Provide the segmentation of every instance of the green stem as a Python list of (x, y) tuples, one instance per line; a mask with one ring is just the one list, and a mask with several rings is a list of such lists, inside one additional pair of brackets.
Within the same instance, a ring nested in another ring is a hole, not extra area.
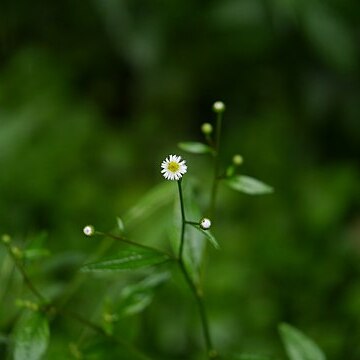
[(16, 267), (22, 275), (24, 282), (31, 292), (44, 304), (47, 304), (41, 309), (44, 311), (50, 310), (57, 313), (70, 317), (75, 320), (92, 330), (115, 341), (120, 345), (121, 345), (139, 359), (146, 360), (150, 359), (130, 344), (126, 342), (122, 339), (114, 336), (107, 333), (103, 328), (78, 314), (55, 306), (55, 305), (47, 301), (46, 299), (34, 285), (25, 270), (18, 258), (12, 253), (12, 252), (8, 245), (7, 248), (8, 252), (12, 258)]
[(102, 327), (91, 321), (74, 312), (62, 309), (59, 313), (63, 315), (71, 318), (77, 321), (83, 325), (97, 333), (109, 338), (125, 348), (139, 359), (146, 360), (150, 359), (133, 346), (122, 339), (106, 332)]
[(186, 223), (184, 206), (183, 195), (182, 191), (181, 182), (182, 181), (181, 179), (177, 181), (179, 194), (180, 203), (181, 211), (182, 224), (181, 231), (180, 245), (179, 248), (178, 258), (181, 260), (183, 256), (184, 240), (185, 233), (185, 229)]
[(151, 246), (145, 245), (128, 239), (122, 236), (118, 236), (110, 233), (106, 233), (98, 232), (97, 230), (96, 234), (105, 236), (123, 243), (148, 250), (159, 253), (160, 254), (165, 255), (174, 260), (174, 256), (164, 251)]
[(222, 124), (222, 112), (217, 113), (216, 126), (216, 135), (214, 149), (214, 164), (213, 181), (211, 193), (210, 204), (210, 218), (214, 218), (215, 213), (216, 197), (217, 195), (220, 176), (219, 177), (220, 159), (219, 155), (220, 149), (221, 130)]
[(208, 319), (203, 299), (203, 294), (200, 288), (197, 287), (190, 275), (185, 265), (183, 257), (183, 251), (185, 239), (185, 228), (186, 224), (192, 224), (192, 221), (186, 221), (184, 206), (183, 194), (182, 193), (181, 180), (179, 180), (178, 183), (179, 196), (181, 209), (181, 215), (182, 221), (180, 242), (179, 251), (178, 262), (180, 269), (183, 274), (186, 281), (191, 291), (195, 298), (198, 308), (201, 320), (204, 337), (207, 351), (207, 355), (209, 359), (214, 359), (218, 358), (218, 353), (214, 350), (211, 338)]
[(179, 259), (179, 264), (180, 268), (189, 287), (195, 298), (198, 307), (202, 325), (205, 342), (207, 350), (207, 354), (209, 359), (214, 359), (218, 357), (217, 352), (214, 350), (211, 338), (209, 325), (206, 311), (205, 306), (203, 300), (203, 295), (201, 291), (197, 287), (191, 278), (182, 259)]
[(24, 282), (28, 288), (41, 303), (46, 303), (48, 302), (44, 296), (39, 292), (32, 282), (30, 278), (27, 274), (19, 259), (14, 255), (9, 246), (7, 246), (8, 253), (11, 257), (16, 267), (22, 275)]

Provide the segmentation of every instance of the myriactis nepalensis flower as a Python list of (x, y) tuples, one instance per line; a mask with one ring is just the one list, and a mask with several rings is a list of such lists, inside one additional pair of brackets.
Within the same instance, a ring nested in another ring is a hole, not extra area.
[(186, 161), (182, 160), (181, 156), (174, 155), (170, 155), (162, 162), (161, 167), (162, 168), (161, 172), (165, 179), (170, 180), (178, 180), (187, 172), (187, 168)]

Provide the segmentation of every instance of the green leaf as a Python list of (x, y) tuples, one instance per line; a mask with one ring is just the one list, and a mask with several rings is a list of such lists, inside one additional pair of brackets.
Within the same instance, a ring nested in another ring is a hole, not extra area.
[(209, 240), (209, 241), (214, 248), (218, 250), (220, 249), (220, 246), (216, 239), (209, 230), (203, 230), (199, 225), (191, 224), (192, 226), (204, 235), (207, 240)]
[(49, 340), (49, 328), (47, 319), (44, 314), (28, 310), (23, 313), (16, 326), (14, 334), (14, 360), (36, 360), (42, 358), (47, 348)]
[(292, 326), (284, 323), (279, 325), (279, 331), (286, 350), (286, 352), (290, 360), (325, 360), (326, 358), (322, 351), (311, 339), (306, 336), (300, 331)]
[(121, 302), (119, 312), (121, 316), (127, 316), (136, 314), (142, 312), (152, 301), (154, 294), (154, 290), (159, 286), (170, 278), (170, 272), (163, 272), (161, 273), (156, 273), (149, 276), (140, 282), (135, 284), (129, 285), (122, 290), (121, 295)]
[(123, 233), (125, 231), (125, 227), (123, 222), (121, 218), (119, 217), (116, 218), (117, 222), (118, 230), (121, 232), (119, 233)]
[(213, 151), (213, 149), (209, 146), (203, 143), (197, 142), (180, 142), (179, 144), (178, 142), (178, 147), (182, 150), (190, 153), (197, 154), (201, 154), (212, 153)]
[(24, 258), (28, 260), (36, 260), (41, 258), (46, 257), (50, 255), (50, 251), (48, 249), (40, 248), (32, 248), (28, 249), (25, 249), (23, 252)]
[(330, 7), (323, 5), (321, 1), (309, 3), (304, 12), (304, 29), (307, 34), (309, 42), (313, 45), (315, 51), (317, 51), (324, 61), (341, 70), (348, 70), (356, 66), (357, 58), (356, 50), (357, 44), (350, 27), (336, 12), (332, 12)]
[(266, 184), (258, 180), (248, 176), (242, 175), (238, 175), (232, 177), (225, 180), (225, 183), (231, 188), (238, 191), (251, 195), (258, 195), (271, 193), (273, 192), (273, 188)]
[(158, 210), (167, 205), (170, 205), (173, 201), (175, 192), (174, 189), (173, 182), (169, 181), (162, 181), (159, 185), (155, 187), (147, 193), (132, 207), (123, 215), (123, 220), (127, 228), (134, 228), (148, 218)]
[(143, 249), (139, 249), (135, 250), (124, 250), (120, 252), (115, 256), (95, 262), (84, 265), (81, 269), (83, 272), (118, 271), (129, 270), (136, 269), (149, 266), (156, 265), (163, 263), (169, 260), (168, 256), (159, 252)]
[(232, 360), (270, 360), (271, 358), (267, 356), (263, 355), (251, 354), (235, 354), (237, 355), (233, 355)]

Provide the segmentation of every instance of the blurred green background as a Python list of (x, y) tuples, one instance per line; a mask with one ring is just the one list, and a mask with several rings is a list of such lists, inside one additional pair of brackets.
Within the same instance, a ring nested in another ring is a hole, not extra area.
[[(218, 217), (214, 231), (222, 247), (220, 252), (211, 251), (206, 276), (207, 303), (216, 347), (223, 352), (255, 352), (285, 358), (276, 329), (279, 322), (286, 321), (298, 327), (315, 340), (331, 359), (360, 359), (360, 195), (359, 191), (360, 127), (360, 85), (359, 78), (360, 2), (353, 0), (303, 0), (145, 1), (105, 0), (57, 2), (4, 0), (0, 6), (0, 232), (12, 234), (21, 244), (45, 230), (48, 234), (47, 245), (53, 255), (31, 266), (31, 276), (50, 294), (60, 294), (86, 256), (95, 249), (97, 240), (83, 238), (82, 227), (89, 222), (104, 230), (114, 227), (116, 216), (121, 215), (154, 186), (164, 181), (160, 174), (160, 162), (170, 153), (184, 154), (175, 147), (182, 140), (201, 140), (200, 125), (215, 120), (210, 107), (215, 100), (223, 100), (227, 107), (223, 124), (222, 157), (224, 167), (235, 153), (241, 153), (246, 161), (240, 170), (275, 187), (274, 195), (250, 197), (222, 188), (219, 195)], [(175, 281), (163, 288), (145, 313), (124, 323), (124, 332), (131, 328), (136, 342), (156, 359), (201, 359), (202, 337), (191, 297)], [(8, 273), (5, 250), (0, 248), (0, 328), (3, 335), (10, 332), (19, 309), (13, 304), (21, 295), (18, 275)], [(96, 313), (98, 304), (89, 299), (110, 286), (120, 287), (129, 275), (87, 280), (70, 301), (70, 307), (85, 314)], [(70, 357), (67, 343), (76, 341), (80, 330), (69, 321), (58, 319), (53, 322), (49, 359)], [(134, 231), (138, 241), (167, 241), (162, 231), (164, 218), (158, 216)], [(207, 192), (211, 161), (207, 157), (188, 156), (189, 176), (196, 176)], [(0, 342), (0, 357), (5, 356), (5, 344)]]

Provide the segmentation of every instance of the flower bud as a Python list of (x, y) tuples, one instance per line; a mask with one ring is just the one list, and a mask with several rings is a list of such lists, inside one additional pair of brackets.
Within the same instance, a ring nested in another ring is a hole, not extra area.
[(92, 225), (88, 225), (83, 228), (83, 232), (86, 236), (90, 236), (89, 237), (94, 235), (95, 231), (94, 227)]
[(203, 123), (201, 127), (201, 131), (206, 135), (210, 135), (213, 131), (213, 126), (209, 123)]
[(234, 154), (232, 161), (235, 166), (240, 166), (243, 162), (243, 157), (241, 155), (237, 154), (235, 156)]
[(203, 230), (207, 230), (211, 227), (211, 223), (210, 219), (207, 218), (203, 218), (200, 222), (200, 226)]
[(221, 113), (225, 111), (225, 104), (221, 101), (216, 101), (213, 105), (213, 111), (216, 113)]
[(18, 247), (14, 246), (13, 245), (10, 249), (10, 250), (12, 254), (15, 258), (20, 259), (23, 257), (23, 253)]
[(7, 245), (11, 242), (11, 238), (10, 235), (6, 234), (3, 234), (1, 239), (4, 244)]

